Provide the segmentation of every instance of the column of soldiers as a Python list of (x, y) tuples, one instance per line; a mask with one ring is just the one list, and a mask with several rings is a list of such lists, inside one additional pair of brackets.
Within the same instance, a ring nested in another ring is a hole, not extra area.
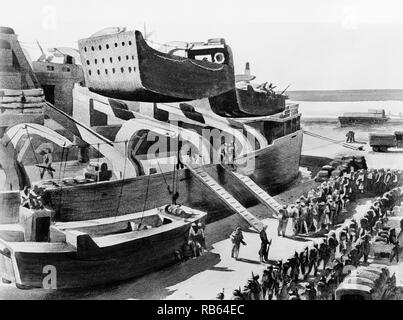
[(347, 203), (365, 195), (380, 194), (397, 186), (400, 182), (403, 176), (402, 172), (397, 170), (373, 169), (374, 170), (362, 169), (355, 171), (353, 166), (349, 174), (343, 171), (339, 177), (333, 177), (323, 183), (315, 189), (310, 190), (306, 196), (301, 196), (294, 204), (288, 205), (284, 205), (280, 210), (278, 218), (279, 222), (278, 229), (278, 236), (285, 236), (288, 222), (291, 219), (293, 235), (312, 233), (310, 232), (326, 234), (333, 226), (339, 222), (342, 213), (345, 209)]
[[(300, 231), (316, 225), (307, 219), (301, 221), (301, 217), (310, 217), (304, 211), (304, 207), (319, 207), (321, 202), (326, 199), (325, 205), (328, 209), (323, 209), (321, 214), (326, 215), (330, 225), (334, 222), (334, 215), (339, 213), (338, 205), (344, 208), (345, 202), (339, 202), (333, 198), (334, 191), (343, 191), (344, 201), (354, 198), (353, 193), (380, 194), (384, 193), (382, 197), (378, 197), (359, 221), (348, 219), (338, 228), (327, 233), (325, 238), (299, 252), (295, 252), (293, 256), (285, 261), (280, 260), (263, 271), (262, 277), (253, 274), (244, 287), (234, 290), (231, 300), (327, 300), (334, 299), (334, 293), (337, 287), (348, 273), (362, 262), (367, 263), (371, 247), (371, 240), (394, 244), (390, 257), (390, 261), (399, 259), (399, 239), (394, 228), (389, 230), (384, 224), (392, 213), (391, 209), (396, 205), (401, 205), (403, 198), (403, 187), (398, 187), (403, 177), (401, 171), (387, 170), (370, 170), (362, 169), (324, 183), (319, 189), (311, 191), (306, 198), (302, 198), (292, 207), (297, 208), (289, 211), (287, 206), (283, 209), (296, 215), (293, 225)], [(318, 213), (317, 223), (325, 221), (319, 213), (321, 209), (316, 209)], [(328, 208), (332, 202), (336, 202), (336, 210)], [(218, 295), (216, 299), (224, 299), (223, 292)], [(283, 229), (279, 227), (279, 233), (283, 236)], [(317, 202), (313, 195), (318, 191)], [(403, 228), (403, 218), (400, 226)], [(321, 228), (326, 228), (323, 222)], [(280, 212), (280, 226), (282, 214)]]

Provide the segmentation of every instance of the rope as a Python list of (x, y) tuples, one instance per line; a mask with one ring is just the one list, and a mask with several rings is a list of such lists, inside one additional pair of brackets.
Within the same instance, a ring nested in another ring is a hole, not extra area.
[(156, 158), (157, 163), (160, 170), (162, 174), (163, 178), (168, 190), (169, 194), (173, 193), (172, 192), (170, 189), (170, 186), (167, 181), (164, 173), (163, 170), (162, 170), (158, 160), (158, 158)]
[[(62, 154), (61, 161), (61, 166), (59, 176), (59, 181), (64, 178), (66, 170), (67, 165), (67, 161), (69, 152), (69, 149), (67, 149), (66, 154), (66, 158), (64, 162), (63, 176), (62, 173), (63, 156)], [(59, 214), (60, 214), (62, 207), (62, 203), (63, 195), (62, 190), (63, 192), (63, 185), (64, 184), (60, 183), (60, 190), (59, 207)], [(63, 145), (63, 153), (65, 149)]]
[(62, 149), (61, 159), (59, 173), (59, 181), (61, 180), (62, 168), (63, 164), (63, 160), (65, 148), (64, 145)]
[[(30, 137), (27, 126), (25, 127), (27, 134), (30, 144), (31, 148), (35, 158), (36, 164), (39, 165), (39, 161), (38, 161), (34, 147), (32, 143), (31, 137)], [(38, 166), (38, 170), (40, 171), (40, 169)]]
[(119, 209), (123, 192), (123, 190), (125, 179), (124, 179), (126, 171), (127, 157), (127, 142), (125, 145), (125, 157), (123, 173), (121, 186), (118, 200), (116, 212), (115, 218), (117, 217), (119, 213)]
[(9, 140), (5, 145), (6, 149), (8, 146), (12, 141), (12, 140), (18, 133), (21, 129), (20, 127), (16, 132)]
[(361, 147), (356, 148), (358, 147), (351, 146), (345, 143), (340, 143), (339, 141), (322, 136), (318, 134), (313, 133), (303, 130), (303, 134), (304, 133), (313, 137), (327, 141), (331, 142), (335, 144), (338, 144), (346, 148), (348, 148), (357, 151), (363, 151), (363, 148)]
[(141, 225), (142, 225), (143, 217), (144, 219), (144, 214), (145, 210), (148, 197), (149, 188), (150, 180), (151, 175), (148, 175), (148, 181), (146, 191), (144, 203), (142, 213), (142, 215), (138, 228), (139, 230)]

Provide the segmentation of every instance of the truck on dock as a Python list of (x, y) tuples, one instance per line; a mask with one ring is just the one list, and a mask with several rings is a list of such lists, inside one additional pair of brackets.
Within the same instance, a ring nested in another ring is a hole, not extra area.
[(393, 133), (370, 133), (369, 136), (369, 144), (372, 148), (374, 152), (387, 152), (389, 147), (390, 148), (403, 148), (403, 131), (397, 131)]

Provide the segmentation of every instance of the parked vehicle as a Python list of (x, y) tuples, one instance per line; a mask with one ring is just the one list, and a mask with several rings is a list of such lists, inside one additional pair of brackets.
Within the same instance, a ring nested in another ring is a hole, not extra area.
[(370, 133), (369, 136), (369, 143), (372, 148), (374, 152), (387, 152), (389, 147), (390, 148), (403, 148), (403, 132), (401, 131), (397, 131), (394, 133), (389, 134), (381, 133)]
[(377, 264), (373, 264), (365, 267), (360, 267), (350, 273), (343, 281), (335, 291), (335, 300), (391, 300), (395, 299), (397, 294), (396, 279), (395, 274), (391, 275), (388, 269), (385, 265)]

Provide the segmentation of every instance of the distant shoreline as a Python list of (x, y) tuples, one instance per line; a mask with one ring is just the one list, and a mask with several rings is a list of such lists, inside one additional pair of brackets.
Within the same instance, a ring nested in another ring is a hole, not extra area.
[(287, 94), (290, 100), (299, 101), (322, 102), (343, 102), (366, 101), (403, 101), (403, 89), (362, 89), (360, 90), (302, 90), (288, 91)]

